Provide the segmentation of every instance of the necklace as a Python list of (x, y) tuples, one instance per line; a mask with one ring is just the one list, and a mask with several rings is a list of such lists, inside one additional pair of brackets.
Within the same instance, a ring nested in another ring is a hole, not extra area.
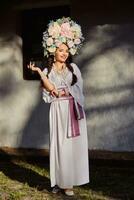
[(60, 81), (64, 81), (68, 73), (68, 69), (64, 63), (64, 65), (62, 69), (63, 70), (57, 70), (56, 66), (57, 65), (53, 64), (53, 69), (54, 71), (57, 75), (58, 80)]
[(54, 64), (53, 63), (53, 67), (55, 71), (59, 74), (60, 74), (64, 73), (66, 69), (66, 65), (65, 64), (63, 65), (61, 70), (58, 70), (56, 65)]

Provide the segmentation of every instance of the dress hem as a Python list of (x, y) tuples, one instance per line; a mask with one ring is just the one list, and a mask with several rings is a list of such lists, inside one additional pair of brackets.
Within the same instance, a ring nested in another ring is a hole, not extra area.
[(51, 184), (51, 187), (55, 187), (53, 186), (58, 185), (61, 189), (72, 188), (74, 186), (79, 186), (90, 183), (90, 180), (88, 180), (81, 183), (77, 183), (75, 185), (74, 183), (72, 187), (68, 186), (61, 186), (60, 184), (54, 183), (56, 184)]

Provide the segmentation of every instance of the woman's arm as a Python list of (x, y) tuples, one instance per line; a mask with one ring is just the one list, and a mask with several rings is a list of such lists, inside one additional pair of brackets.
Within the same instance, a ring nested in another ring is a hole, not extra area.
[(46, 75), (42, 72), (40, 68), (35, 66), (33, 63), (32, 65), (30, 61), (30, 64), (26, 66), (29, 68), (33, 71), (37, 71), (40, 76), (44, 87), (47, 91), (52, 92), (53, 91), (56, 95), (56, 92), (58, 96), (58, 92), (57, 92), (55, 87), (49, 80)]
[(54, 84), (52, 84), (45, 74), (42, 72), (40, 68), (39, 67), (37, 71), (41, 78), (43, 85), (46, 90), (50, 92), (55, 89), (55, 88)]

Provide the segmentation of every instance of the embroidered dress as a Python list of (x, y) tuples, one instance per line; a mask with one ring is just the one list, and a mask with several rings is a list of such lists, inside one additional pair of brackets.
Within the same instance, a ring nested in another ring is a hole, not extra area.
[[(51, 103), (50, 108), (49, 116), (50, 134), (50, 173), (51, 187), (57, 185), (61, 188), (71, 188), (76, 185), (80, 185), (85, 184), (89, 182), (89, 173), (88, 150), (88, 142), (87, 133), (86, 118), (84, 110), (83, 82), (80, 71), (76, 64), (72, 63), (71, 64), (78, 79), (77, 83), (71, 86), (72, 78), (72, 73), (66, 68), (64, 72), (60, 74), (56, 72), (53, 67), (48, 76), (49, 80), (54, 84), (57, 89), (67, 88), (72, 96), (68, 98), (64, 97), (57, 98), (50, 95), (50, 93), (45, 89), (43, 89), (43, 98), (46, 103)], [(70, 107), (69, 98), (72, 98), (77, 103), (82, 106), (83, 112), (84, 117), (78, 120), (79, 134), (74, 137), (69, 137), (72, 133), (72, 124), (71, 122), (72, 118), (72, 114), (70, 111)], [(47, 75), (47, 69), (45, 68), (43, 72)]]

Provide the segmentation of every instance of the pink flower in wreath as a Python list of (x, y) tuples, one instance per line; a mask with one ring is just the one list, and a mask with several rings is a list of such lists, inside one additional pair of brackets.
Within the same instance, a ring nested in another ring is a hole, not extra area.
[(50, 26), (48, 30), (49, 35), (53, 37), (51, 38), (55, 38), (59, 37), (61, 29), (57, 22), (53, 22), (55, 23), (51, 25)]
[(65, 24), (64, 22), (61, 26), (61, 35), (67, 37), (68, 38), (72, 38), (72, 34), (70, 25), (67, 21)]
[(58, 47), (63, 43), (61, 41), (57, 40), (55, 40), (55, 44), (57, 48)]
[(79, 38), (76, 38), (74, 41), (75, 44), (80, 44), (80, 42), (81, 42)]

